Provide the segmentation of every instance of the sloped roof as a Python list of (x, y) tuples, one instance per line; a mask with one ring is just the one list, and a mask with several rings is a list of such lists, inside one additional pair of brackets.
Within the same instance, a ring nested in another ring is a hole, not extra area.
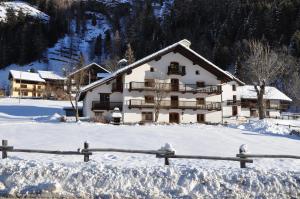
[(41, 78), (39, 74), (37, 73), (26, 72), (22, 71), (10, 70), (10, 76), (14, 78), (14, 79), (23, 80), (31, 81), (36, 82), (45, 82), (45, 80)]
[[(265, 92), (264, 99), (274, 100), (291, 101), (293, 100), (289, 98), (289, 97), (280, 91), (276, 88), (275, 87), (271, 87), (267, 86)], [(257, 99), (257, 95), (255, 89), (253, 85), (244, 85), (246, 86), (241, 86), (237, 88), (238, 92), (239, 92), (242, 99)]]
[(238, 82), (239, 84), (244, 85), (244, 83), (238, 79), (236, 78), (231, 74), (223, 70), (212, 63), (191, 49), (189, 47), (190, 43), (188, 40), (184, 39), (167, 47), (141, 59), (131, 64), (112, 73), (108, 76), (104, 78), (94, 82), (82, 88), (80, 94), (79, 99), (81, 99), (83, 94), (87, 91), (96, 87), (104, 83), (113, 79), (117, 76), (133, 69), (153, 60), (158, 59), (166, 54), (170, 53), (171, 52), (179, 53), (188, 58), (195, 64), (196, 64), (202, 67), (206, 70), (212, 73), (218, 77), (218, 78), (226, 80), (231, 81), (233, 80)]
[(108, 73), (112, 73), (110, 71), (105, 68), (101, 66), (96, 63), (91, 63), (79, 69), (74, 71), (67, 76), (71, 76), (77, 73), (82, 70), (88, 69), (90, 67), (95, 66), (107, 72)]
[(39, 70), (38, 73), (40, 76), (42, 78), (48, 80), (46, 79), (51, 80), (62, 80), (60, 81), (66, 80), (66, 78), (61, 76), (57, 74), (53, 71), (45, 71)]

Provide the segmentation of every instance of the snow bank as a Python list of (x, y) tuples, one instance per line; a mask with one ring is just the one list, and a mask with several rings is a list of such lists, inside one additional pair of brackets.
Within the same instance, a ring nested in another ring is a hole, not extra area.
[(3, 196), (31, 196), (37, 194), (41, 196), (47, 196), (51, 195), (73, 197), (125, 198), (192, 198), (225, 198), (296, 198), (300, 197), (300, 174), (292, 172), (284, 172), (273, 170), (269, 171), (250, 169), (216, 169), (184, 167), (139, 167), (135, 168), (117, 167), (102, 164), (94, 162), (84, 163), (65, 164), (61, 163), (44, 163), (33, 161), (29, 161), (8, 159), (0, 161), (0, 194)]
[(229, 127), (237, 128), (241, 130), (243, 130), (255, 132), (265, 134), (274, 134), (285, 135), (289, 135), (290, 131), (291, 131), (288, 127), (284, 126), (276, 125), (277, 124), (272, 121), (268, 120), (259, 120), (255, 121), (249, 121), (249, 123), (247, 123), (240, 125), (232, 125)]

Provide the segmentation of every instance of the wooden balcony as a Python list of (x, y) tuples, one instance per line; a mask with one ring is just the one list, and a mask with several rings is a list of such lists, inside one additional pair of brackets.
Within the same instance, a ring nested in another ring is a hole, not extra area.
[(115, 107), (116, 109), (116, 107), (120, 109), (121, 111), (123, 107), (123, 103), (121, 102), (107, 102), (93, 101), (92, 104), (92, 110), (114, 110)]
[[(289, 108), (289, 104), (265, 104), (265, 108), (268, 109), (281, 110), (285, 110)], [(257, 103), (251, 102), (241, 102), (242, 109), (243, 108), (255, 109), (259, 107), (258, 106)]]
[(205, 93), (210, 94), (214, 93), (217, 94), (221, 94), (222, 91), (221, 86), (217, 85), (206, 85), (202, 87), (198, 87), (197, 84), (177, 84), (165, 83), (145, 82), (130, 82), (129, 85), (129, 91), (149, 91), (162, 90), (168, 92), (173, 92), (192, 93)]
[[(219, 102), (208, 102), (205, 104), (197, 104), (197, 102), (195, 101), (175, 101), (167, 100), (163, 100), (159, 102), (160, 104), (160, 108), (165, 109), (184, 109), (203, 110), (221, 110), (221, 103)], [(129, 108), (155, 108), (157, 105), (158, 107), (158, 102), (148, 103), (144, 100), (137, 100), (134, 99), (127, 101), (127, 106), (128, 104)]]
[(227, 100), (226, 103), (228, 106), (241, 106), (241, 101), (237, 100)]

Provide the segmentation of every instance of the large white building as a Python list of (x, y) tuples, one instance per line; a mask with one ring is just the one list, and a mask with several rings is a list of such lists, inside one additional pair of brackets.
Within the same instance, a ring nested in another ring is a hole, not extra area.
[(182, 40), (119, 70), (102, 79), (95, 82), (83, 88), (79, 99), (83, 101), (83, 112), (84, 116), (92, 118), (99, 118), (110, 120), (113, 109), (117, 106), (121, 111), (123, 123), (149, 122), (154, 121), (157, 114), (159, 123), (194, 123), (198, 122), (215, 123), (221, 123), (225, 117), (236, 116), (241, 112), (241, 107), (239, 103), (240, 97), (237, 91), (237, 87), (244, 84), (229, 73), (221, 69), (198, 54), (190, 48), (191, 43), (186, 40)]

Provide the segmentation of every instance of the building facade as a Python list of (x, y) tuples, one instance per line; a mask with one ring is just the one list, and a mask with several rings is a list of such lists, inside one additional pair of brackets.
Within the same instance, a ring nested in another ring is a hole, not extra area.
[(195, 52), (190, 47), (190, 41), (183, 40), (170, 46), (144, 58), (111, 74), (111, 75), (103, 79), (97, 81), (83, 88), (79, 100), (83, 100), (83, 112), (84, 116), (92, 118), (98, 117), (109, 121), (111, 118), (112, 110), (117, 106), (121, 111), (123, 123), (151, 122), (156, 121), (160, 123), (221, 123), (224, 117), (238, 116), (242, 108), (237, 102), (241, 100), (236, 88), (244, 83), (227, 72), (222, 70)]
[[(280, 117), (282, 112), (286, 111), (289, 107), (289, 104), (293, 101), (290, 98), (276, 88), (267, 86), (265, 91), (264, 100), (264, 104), (266, 112), (265, 113), (266, 117), (274, 118), (279, 117)], [(240, 93), (241, 101), (240, 100), (241, 106), (241, 111), (240, 115), (244, 117), (258, 117), (257, 96), (255, 89), (253, 85), (247, 85), (239, 87), (238, 88), (238, 92)]]
[(10, 96), (12, 97), (33, 98), (42, 98), (45, 91), (45, 86), (46, 82), (44, 79), (40, 78), (39, 74), (35, 73), (20, 71), (11, 70), (9, 74), (10, 86)]

